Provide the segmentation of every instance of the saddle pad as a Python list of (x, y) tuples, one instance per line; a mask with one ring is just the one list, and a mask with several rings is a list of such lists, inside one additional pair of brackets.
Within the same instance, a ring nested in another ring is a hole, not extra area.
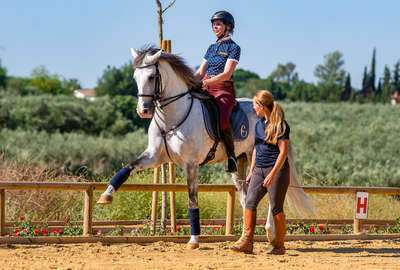
[[(230, 121), (234, 136), (235, 141), (240, 141), (244, 140), (248, 137), (249, 131), (249, 122), (247, 117), (244, 111), (240, 108), (237, 110), (231, 112)], [(213, 121), (215, 121), (211, 116), (205, 104), (201, 102), (203, 114), (204, 119), (207, 132), (213, 140), (219, 140), (213, 127)]]

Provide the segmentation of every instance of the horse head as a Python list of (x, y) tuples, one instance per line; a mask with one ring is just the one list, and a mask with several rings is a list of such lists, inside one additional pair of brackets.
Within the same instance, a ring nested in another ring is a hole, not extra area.
[(153, 116), (155, 105), (154, 107), (155, 102), (159, 99), (161, 92), (161, 77), (160, 73), (158, 69), (158, 62), (162, 53), (162, 50), (159, 50), (155, 53), (150, 51), (145, 53), (144, 55), (139, 54), (135, 49), (131, 48), (131, 53), (134, 58), (140, 60), (135, 62), (134, 66), (135, 70), (133, 77), (136, 81), (138, 88), (138, 100), (137, 111), (138, 115), (142, 118), (152, 118)]

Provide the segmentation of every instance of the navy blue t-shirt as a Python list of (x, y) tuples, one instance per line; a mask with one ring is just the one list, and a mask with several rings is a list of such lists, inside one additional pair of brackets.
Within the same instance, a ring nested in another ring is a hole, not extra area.
[(225, 65), (228, 59), (239, 62), (241, 52), (241, 48), (233, 41), (230, 39), (223, 42), (217, 42), (210, 45), (204, 57), (207, 62), (207, 66), (206, 75), (218, 75), (224, 71)]
[[(267, 167), (274, 166), (280, 152), (279, 149), (278, 144), (271, 144), (266, 142), (265, 139), (266, 138), (265, 131), (268, 128), (269, 122), (265, 123), (265, 117), (261, 117), (257, 122), (255, 126), (255, 135), (256, 163), (256, 167)], [(286, 130), (284, 134), (278, 138), (278, 140), (283, 139), (289, 139), (290, 129), (288, 124), (285, 119), (284, 121), (286, 125)]]

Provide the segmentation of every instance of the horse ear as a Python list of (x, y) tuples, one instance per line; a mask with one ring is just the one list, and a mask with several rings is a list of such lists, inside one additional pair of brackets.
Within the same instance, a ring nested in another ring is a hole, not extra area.
[(130, 51), (134, 59), (135, 58), (139, 55), (138, 54), (137, 51), (133, 48), (131, 48)]
[(156, 54), (152, 55), (151, 56), (147, 55), (146, 56), (143, 62), (144, 62), (145, 65), (151, 65), (157, 62), (159, 59), (163, 51), (164, 50), (159, 50)]

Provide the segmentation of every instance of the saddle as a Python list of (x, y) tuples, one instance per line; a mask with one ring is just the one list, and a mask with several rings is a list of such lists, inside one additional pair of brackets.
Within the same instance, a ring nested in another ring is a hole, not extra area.
[[(202, 107), (203, 116), (205, 124), (206, 129), (209, 136), (214, 140), (214, 144), (208, 153), (205, 159), (200, 165), (202, 166), (214, 159), (216, 150), (219, 142), (222, 140), (219, 119), (219, 112), (217, 104), (215, 98), (203, 89), (192, 89), (190, 92), (193, 97), (199, 99)], [(247, 138), (249, 133), (249, 122), (247, 117), (244, 111), (240, 108), (240, 104), (236, 102), (233, 108), (230, 118), (231, 127), (233, 131), (235, 141), (241, 141)]]

